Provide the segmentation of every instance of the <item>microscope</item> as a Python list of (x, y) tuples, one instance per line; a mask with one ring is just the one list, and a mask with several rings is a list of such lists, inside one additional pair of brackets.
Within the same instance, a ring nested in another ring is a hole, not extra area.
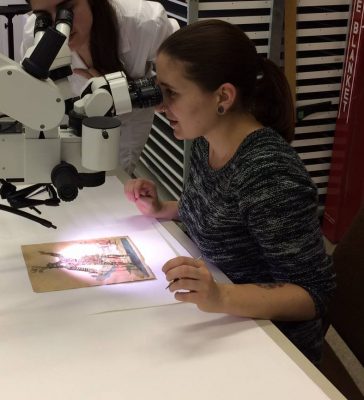
[[(146, 78), (130, 81), (122, 71), (90, 79), (85, 86), (80, 97), (74, 99), (68, 78), (72, 73), (71, 66), (71, 53), (68, 45), (68, 41), (72, 27), (73, 14), (71, 9), (59, 8), (57, 13), (54, 25), (50, 15), (45, 12), (38, 12), (34, 30), (34, 44), (26, 53), (21, 65), (0, 53), (0, 197), (8, 201), (9, 205), (0, 205), (0, 210), (9, 212), (28, 218), (45, 226), (55, 228), (52, 223), (31, 213), (20, 210), (27, 207), (39, 213), (38, 205), (58, 206), (61, 200), (72, 201), (77, 197), (79, 188), (101, 186), (105, 181), (105, 172), (117, 169), (120, 140), (120, 120), (114, 116), (131, 112), (134, 107), (139, 108), (153, 107), (162, 101), (161, 91), (152, 79)], [(19, 190), (10, 182), (19, 182), (32, 185)], [(48, 197), (44, 200), (33, 198), (41, 193), (46, 193)]]

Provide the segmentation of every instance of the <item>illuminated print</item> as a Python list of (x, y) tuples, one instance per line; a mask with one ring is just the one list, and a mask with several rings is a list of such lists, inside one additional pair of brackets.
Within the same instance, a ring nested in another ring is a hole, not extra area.
[(105, 238), (73, 241), (69, 242), (47, 243), (21, 246), (32, 287), (35, 292), (42, 292), (111, 284), (156, 279), (150, 268), (144, 262), (140, 253), (129, 237)]

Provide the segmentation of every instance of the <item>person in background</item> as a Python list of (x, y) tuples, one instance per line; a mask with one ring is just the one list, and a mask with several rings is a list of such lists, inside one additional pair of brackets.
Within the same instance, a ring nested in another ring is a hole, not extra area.
[[(159, 201), (155, 183), (141, 179), (129, 180), (125, 185), (125, 194), (143, 214), (151, 217), (181, 220), (202, 254), (202, 260), (178, 256), (162, 266), (167, 280), (171, 282), (169, 289), (178, 301), (195, 303), (202, 311), (231, 314), (237, 316), (272, 320), (291, 341), (315, 364), (319, 363), (323, 339), (322, 324), (326, 314), (328, 302), (336, 285), (331, 260), (326, 254), (318, 218), (318, 202), (317, 189), (294, 149), (289, 145), (294, 133), (294, 115), (290, 90), (285, 76), (275, 64), (257, 54), (256, 48), (240, 28), (220, 20), (205, 20), (188, 25), (167, 38), (159, 49), (156, 62), (157, 79), (163, 94), (163, 102), (159, 107), (169, 120), (176, 138), (192, 141), (189, 175), (179, 201)], [(216, 283), (204, 262), (213, 263), (231, 279), (231, 284)]]
[[(159, 45), (172, 33), (179, 28), (176, 20), (168, 18), (161, 4), (157, 2), (140, 0), (27, 0), (31, 5), (33, 12), (27, 19), (24, 30), (21, 51), (23, 57), (28, 48), (33, 45), (35, 14), (37, 10), (46, 11), (55, 18), (57, 7), (71, 8), (74, 14), (73, 26), (69, 42), (69, 46), (72, 51), (72, 61), (73, 75), (69, 78), (75, 96), (79, 96), (88, 79), (97, 76), (124, 70), (128, 79), (134, 79), (152, 76), (152, 68)], [(132, 174), (150, 132), (154, 114), (154, 108), (147, 109), (134, 109), (131, 113), (120, 116), (121, 128), (120, 165), (128, 174)]]

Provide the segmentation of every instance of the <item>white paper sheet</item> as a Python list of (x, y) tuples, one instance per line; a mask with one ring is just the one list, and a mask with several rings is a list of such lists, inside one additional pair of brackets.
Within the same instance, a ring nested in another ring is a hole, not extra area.
[(0, 377), (2, 398), (9, 400), (35, 399), (40, 400), (102, 400), (106, 399), (159, 400), (169, 399), (180, 400), (243, 400), (277, 399), (282, 400), (328, 400), (327, 396), (252, 320), (217, 314), (203, 313), (190, 303), (111, 313), (84, 317), (80, 320), (73, 320), (66, 324), (52, 321), (42, 325), (32, 322), (0, 330)]

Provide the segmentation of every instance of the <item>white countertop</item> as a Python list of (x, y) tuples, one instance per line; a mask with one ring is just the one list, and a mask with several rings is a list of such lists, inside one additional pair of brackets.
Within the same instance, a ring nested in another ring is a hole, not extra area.
[[(186, 254), (185, 246), (194, 257), (197, 250), (179, 229), (171, 223), (164, 225), (178, 240), (162, 232), (154, 220), (138, 215), (137, 209), (123, 198), (122, 185), (113, 177), (102, 187), (83, 190), (76, 201), (56, 208), (43, 209), (43, 218), (50, 219), (58, 226), (56, 232), (13, 215), (0, 212), (0, 397), (7, 400), (91, 399), (196, 399), (200, 400), (245, 399), (344, 399), (337, 391), (294, 347), (269, 321), (256, 321), (219, 314), (210, 314), (199, 311), (194, 305), (177, 303), (165, 288), (166, 282), (160, 270), (164, 262), (177, 254)], [(41, 293), (32, 292), (20, 248), (21, 244), (38, 243), (121, 235), (128, 234), (138, 243), (158, 280), (152, 281)]]

